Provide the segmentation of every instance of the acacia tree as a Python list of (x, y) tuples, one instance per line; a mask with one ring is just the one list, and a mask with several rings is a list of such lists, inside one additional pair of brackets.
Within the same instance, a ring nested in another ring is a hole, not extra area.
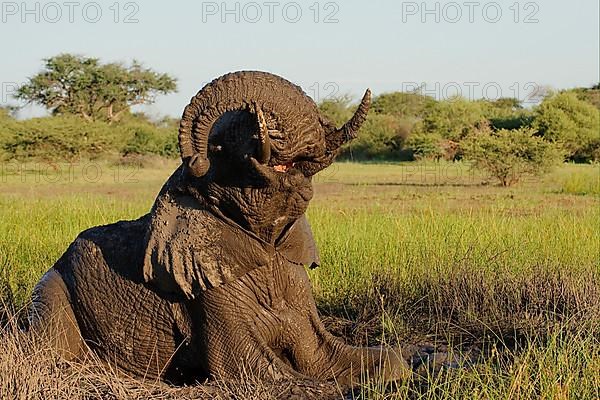
[(90, 58), (68, 54), (62, 54), (45, 60), (44, 70), (32, 77), (17, 90), (15, 98), (32, 103), (37, 103), (47, 108), (54, 114), (76, 114), (88, 120), (104, 119), (113, 122), (134, 105), (154, 103), (157, 94), (167, 94), (176, 91), (176, 80), (168, 75), (159, 73), (143, 67), (139, 62), (135, 61), (129, 66), (119, 63), (102, 64), (97, 58)]

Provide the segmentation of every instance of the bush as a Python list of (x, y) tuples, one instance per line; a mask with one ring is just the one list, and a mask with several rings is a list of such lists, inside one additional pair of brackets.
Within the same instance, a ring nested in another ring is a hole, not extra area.
[(319, 103), (319, 108), (320, 112), (339, 127), (340, 126), (347, 121), (352, 117), (351, 100), (350, 96), (345, 95), (337, 97), (324, 100)]
[(129, 140), (123, 148), (122, 153), (124, 156), (133, 155), (156, 155), (171, 158), (177, 157), (179, 153), (177, 139), (177, 135), (168, 130), (145, 126), (141, 126), (134, 129), (133, 137)]
[(5, 107), (0, 107), (0, 160), (7, 158), (5, 151), (5, 145), (9, 140), (12, 134), (16, 121), (11, 115), (10, 109)]
[(393, 92), (391, 93), (385, 93), (375, 97), (371, 108), (373, 113), (378, 114), (393, 115), (400, 118), (421, 118), (428, 107), (432, 107), (437, 101), (432, 97), (416, 93), (404, 92)]
[(549, 171), (554, 166), (559, 163), (562, 155), (554, 145), (537, 136), (535, 130), (528, 128), (523, 128), (516, 130), (508, 130), (502, 129), (495, 132), (489, 129), (484, 129), (466, 139), (461, 145), (465, 158), (473, 162), (474, 166), (486, 171), (492, 176), (498, 179), (503, 186), (509, 186), (519, 181), (523, 176), (528, 175), (538, 176)]
[(574, 157), (574, 161), (585, 162), (600, 162), (600, 132), (597, 137), (592, 138), (586, 143), (575, 153)]
[(170, 128), (160, 128), (147, 121), (133, 119), (128, 123), (112, 124), (100, 121), (92, 122), (87, 122), (75, 116), (54, 116), (20, 121), (10, 118), (0, 117), (0, 146), (2, 150), (4, 159), (62, 161), (72, 161), (80, 159), (108, 159), (118, 157), (125, 154), (154, 154), (165, 157), (176, 157), (178, 153), (177, 144), (177, 130)]
[(600, 110), (600, 83), (599, 83), (590, 88), (580, 88), (572, 89), (572, 92), (576, 94), (579, 99), (591, 104), (599, 110)]
[(478, 102), (481, 106), (485, 117), (489, 122), (490, 126), (495, 130), (504, 129), (518, 129), (524, 127), (530, 126), (532, 121), (532, 112), (528, 109), (524, 109), (520, 100), (513, 98), (501, 98), (494, 100), (478, 100)]
[(81, 158), (93, 159), (116, 153), (126, 138), (121, 130), (105, 123), (93, 122), (86, 122), (76, 116), (63, 116), (59, 117), (51, 117), (37, 118), (21, 121), (15, 121), (5, 126), (7, 134), (3, 146), (7, 159), (26, 159), (65, 160), (70, 161)]

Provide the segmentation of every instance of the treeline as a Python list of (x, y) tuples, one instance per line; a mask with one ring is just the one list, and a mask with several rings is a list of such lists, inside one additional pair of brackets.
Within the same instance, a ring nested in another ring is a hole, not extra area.
[[(577, 162), (600, 162), (600, 85), (589, 88), (582, 88), (551, 93), (536, 107), (526, 108), (516, 99), (506, 98), (470, 101), (460, 97), (439, 101), (431, 97), (416, 93), (395, 92), (380, 95), (374, 98), (371, 113), (358, 138), (345, 148), (342, 156), (356, 160), (399, 160), (440, 159), (455, 160), (463, 158), (467, 147), (471, 146), (475, 137), (485, 135), (494, 137), (497, 132), (519, 133), (527, 132), (534, 137), (540, 138), (556, 147), (566, 160)], [(339, 125), (351, 116), (354, 108), (348, 96), (324, 101), (320, 105), (320, 109)]]
[[(461, 98), (440, 101), (417, 93), (394, 92), (380, 95), (374, 98), (371, 112), (357, 139), (343, 149), (342, 158), (358, 160), (455, 160), (464, 158), (477, 161), (466, 153), (476, 145), (502, 138), (506, 143), (517, 142), (517, 135), (531, 136), (553, 146), (561, 155), (562, 159), (577, 162), (600, 162), (600, 87), (596, 87), (563, 91), (550, 94), (536, 107), (526, 108), (516, 99), (481, 100), (471, 101)], [(87, 120), (74, 114), (62, 113), (47, 117), (22, 120), (13, 119), (9, 109), (0, 109), (0, 158), (4, 160), (15, 159), (71, 160), (109, 158), (137, 155), (153, 155), (171, 158), (178, 157), (177, 138), (178, 121), (175, 117), (152, 122), (146, 115), (124, 112), (118, 122), (103, 120)], [(322, 102), (319, 107), (327, 116), (340, 125), (350, 118), (355, 107), (347, 96)], [(522, 157), (533, 158), (532, 154), (526, 153)]]
[[(515, 174), (514, 168), (529, 173), (545, 170), (550, 161), (600, 162), (600, 84), (590, 88), (583, 88), (551, 93), (537, 107), (525, 108), (518, 100), (510, 98), (470, 101), (459, 97), (441, 101), (418, 93), (397, 92), (382, 94), (374, 98), (372, 110), (357, 139), (343, 149), (342, 157), (358, 160), (452, 160), (465, 159), (487, 169), (505, 184), (506, 179), (499, 176)], [(147, 155), (177, 157), (177, 120), (168, 118), (155, 122), (143, 115), (131, 113), (131, 106), (154, 103), (156, 96), (176, 91), (176, 78), (145, 67), (135, 60), (129, 64), (119, 63), (103, 63), (99, 59), (70, 54), (61, 54), (44, 60), (43, 68), (17, 89), (15, 96), (17, 100), (38, 104), (46, 108), (53, 116), (22, 121), (15, 120), (7, 109), (0, 109), (0, 159), (35, 159), (68, 160)], [(339, 126), (350, 118), (355, 107), (347, 96), (321, 102), (320, 109)], [(509, 168), (506, 160), (512, 160)]]

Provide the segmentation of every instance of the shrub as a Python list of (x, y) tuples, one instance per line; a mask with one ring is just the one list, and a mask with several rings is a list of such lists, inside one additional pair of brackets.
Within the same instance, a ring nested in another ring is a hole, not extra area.
[(177, 131), (171, 127), (160, 128), (147, 121), (133, 119), (128, 123), (111, 124), (99, 121), (87, 122), (75, 116), (54, 116), (21, 121), (0, 118), (0, 144), (5, 159), (63, 161), (71, 161), (79, 159), (107, 159), (117, 157), (124, 154), (154, 154), (165, 157), (174, 157), (178, 154), (177, 145)]
[(319, 109), (321, 113), (338, 126), (340, 126), (347, 121), (352, 117), (351, 100), (352, 102), (351, 96), (346, 95), (324, 100), (319, 103)]
[(9, 140), (11, 136), (15, 126), (17, 122), (11, 114), (11, 110), (7, 107), (0, 107), (0, 160), (6, 157), (5, 152), (5, 145)]
[(37, 118), (21, 121), (15, 121), (6, 127), (7, 134), (3, 146), (7, 158), (17, 159), (72, 160), (80, 158), (94, 159), (109, 154), (116, 154), (125, 139), (122, 129), (98, 122), (87, 122), (75, 116), (62, 116), (58, 117), (51, 117)]
[(516, 130), (508, 130), (502, 129), (495, 132), (489, 129), (482, 130), (466, 139), (461, 145), (465, 158), (473, 162), (474, 166), (486, 171), (492, 176), (498, 179), (503, 186), (509, 186), (519, 181), (523, 176), (528, 175), (538, 176), (549, 171), (554, 166), (559, 163), (562, 155), (554, 145), (537, 136), (535, 130), (528, 128), (523, 128)]
[(134, 134), (123, 148), (121, 153), (125, 156), (130, 155), (156, 155), (171, 158), (178, 156), (178, 150), (177, 135), (167, 129), (161, 129), (149, 126), (142, 126), (134, 128)]
[(421, 118), (427, 108), (433, 106), (437, 101), (432, 97), (412, 92), (393, 92), (391, 93), (384, 93), (374, 98), (371, 109), (374, 114), (380, 114), (393, 115), (402, 118)]
[(500, 98), (495, 100), (480, 100), (476, 101), (481, 105), (485, 117), (489, 122), (490, 126), (495, 130), (504, 129), (518, 129), (523, 127), (530, 126), (532, 121), (531, 110), (523, 108), (520, 100), (513, 98)]
[(591, 104), (599, 110), (600, 110), (600, 83), (599, 83), (590, 88), (581, 88), (571, 89), (576, 94), (579, 99), (587, 102)]

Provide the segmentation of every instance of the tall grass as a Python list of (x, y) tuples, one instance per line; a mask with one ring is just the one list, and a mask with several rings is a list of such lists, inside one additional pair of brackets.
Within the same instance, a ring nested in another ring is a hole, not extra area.
[[(454, 370), (446, 370), (435, 374), (429, 373), (389, 386), (376, 381), (365, 382), (353, 399), (383, 400), (402, 399), (466, 399), (496, 399), (501, 400), (522, 399), (597, 399), (600, 395), (600, 342), (597, 336), (586, 334), (566, 334), (558, 329), (542, 344), (530, 339), (517, 353), (502, 348), (487, 355), (484, 361), (472, 366)], [(596, 335), (600, 332), (596, 326)]]
[(600, 318), (600, 233), (597, 228), (600, 222), (600, 210), (591, 209), (576, 217), (566, 211), (554, 210), (537, 217), (500, 217), (493, 211), (466, 216), (431, 211), (399, 217), (393, 213), (378, 211), (357, 211), (343, 218), (325, 209), (312, 209), (309, 216), (321, 249), (323, 266), (312, 273), (312, 279), (322, 303), (355, 315), (379, 293), (383, 298), (388, 313), (395, 316), (402, 326), (423, 328), (427, 334), (440, 324), (453, 325), (462, 332), (480, 334), (491, 329), (511, 332), (520, 328), (542, 327), (555, 321), (564, 320), (576, 315)]
[(591, 195), (600, 196), (600, 165), (595, 165), (584, 169), (573, 166), (569, 166), (563, 169), (562, 173), (558, 175), (559, 186), (558, 191), (562, 193), (580, 195)]

